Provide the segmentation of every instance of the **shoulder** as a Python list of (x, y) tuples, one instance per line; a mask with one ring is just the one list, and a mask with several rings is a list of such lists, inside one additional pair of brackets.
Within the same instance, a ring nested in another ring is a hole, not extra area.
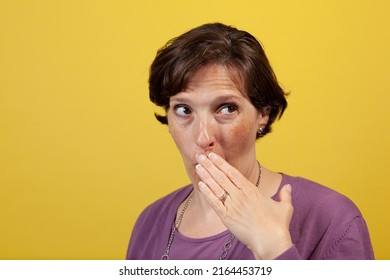
[(178, 206), (185, 198), (191, 192), (192, 188), (190, 185), (188, 185), (177, 190), (157, 200), (145, 208), (139, 216), (138, 220), (143, 220), (148, 217), (165, 216), (171, 214), (175, 214)]
[(300, 235), (302, 234), (302, 230), (308, 231), (310, 228), (311, 236), (315, 232), (319, 238), (326, 233), (334, 235), (334, 239), (340, 236), (352, 225), (362, 218), (362, 214), (353, 201), (344, 195), (338, 192), (320, 184), (304, 178), (283, 175), (282, 184), (291, 184), (292, 188), (292, 202), (294, 210), (291, 225), (291, 230)]
[(178, 206), (192, 190), (192, 186), (186, 186), (171, 193), (157, 200), (145, 208), (139, 216), (133, 228), (127, 252), (127, 259), (158, 259), (166, 246), (166, 241), (163, 237), (168, 236), (177, 211)]
[(346, 196), (336, 191), (310, 180), (298, 177), (293, 177), (283, 174), (282, 185), (291, 184), (292, 188), (292, 202), (294, 210), (292, 219), (290, 225), (290, 231), (293, 242), (303, 259), (373, 259), (373, 253), (370, 239), (367, 227), (361, 213), (356, 205)]
[(292, 188), (292, 198), (294, 209), (294, 211), (316, 214), (323, 214), (327, 217), (337, 217), (341, 214), (345, 219), (351, 220), (358, 216), (362, 215), (357, 207), (349, 198), (342, 194), (325, 186), (310, 180), (304, 178), (291, 176), (283, 174), (282, 185), (291, 184)]

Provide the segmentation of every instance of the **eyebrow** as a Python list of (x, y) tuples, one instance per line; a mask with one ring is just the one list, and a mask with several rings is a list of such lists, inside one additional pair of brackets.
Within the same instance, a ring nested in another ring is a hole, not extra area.
[[(238, 101), (246, 97), (242, 96), (240, 96), (231, 94), (227, 94), (225, 95), (221, 95), (215, 98), (211, 103), (222, 103), (231, 101), (235, 100)], [(190, 97), (182, 96), (173, 96), (170, 98), (170, 102), (187, 103), (191, 101), (191, 99)]]

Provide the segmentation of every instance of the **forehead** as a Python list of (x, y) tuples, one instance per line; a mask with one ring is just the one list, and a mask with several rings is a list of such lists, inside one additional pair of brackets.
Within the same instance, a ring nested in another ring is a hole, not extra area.
[(240, 75), (238, 71), (234, 68), (223, 65), (217, 64), (213, 64), (204, 66), (197, 70), (189, 77), (187, 85), (184, 91), (190, 91), (194, 89), (210, 88), (217, 88), (221, 90), (229, 90), (238, 91), (241, 95), (246, 96), (243, 80)]

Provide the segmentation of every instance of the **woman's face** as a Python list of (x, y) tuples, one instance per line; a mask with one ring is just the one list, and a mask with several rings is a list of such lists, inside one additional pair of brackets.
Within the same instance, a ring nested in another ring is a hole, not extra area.
[(220, 65), (209, 65), (197, 70), (189, 80), (187, 89), (175, 95), (170, 98), (170, 105), (167, 113), (169, 130), (182, 156), (188, 175), (193, 183), (198, 183), (198, 179), (195, 170), (196, 163), (195, 156), (199, 153), (207, 154), (211, 152), (216, 153), (241, 172), (244, 176), (248, 176), (255, 162), (255, 150), (256, 134), (259, 128), (265, 126), (269, 117), (261, 115), (247, 98), (243, 91), (243, 87), (237, 74), (232, 70)]

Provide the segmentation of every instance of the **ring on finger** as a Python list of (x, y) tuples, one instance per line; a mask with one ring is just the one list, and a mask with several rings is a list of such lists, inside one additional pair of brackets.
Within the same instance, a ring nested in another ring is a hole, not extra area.
[(225, 203), (227, 196), (228, 198), (229, 192), (228, 194), (225, 190), (224, 194), (217, 198), (219, 198), (219, 199), (222, 203), (223, 205)]

